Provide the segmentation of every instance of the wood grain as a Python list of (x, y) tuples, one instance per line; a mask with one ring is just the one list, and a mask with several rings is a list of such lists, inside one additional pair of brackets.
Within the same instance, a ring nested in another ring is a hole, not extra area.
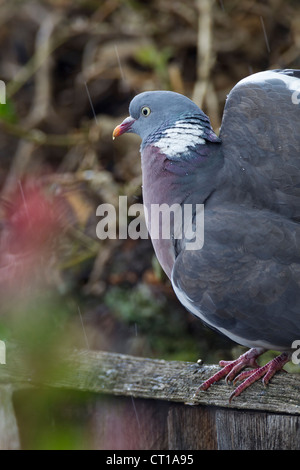
[(105, 352), (81, 350), (66, 354), (49, 375), (35, 375), (22, 360), (22, 353), (11, 351), (7, 360), (7, 365), (0, 366), (0, 383), (18, 383), (19, 388), (30, 385), (40, 386), (42, 385), (123, 396), (128, 396), (169, 401), (195, 405), (199, 404), (234, 409), (262, 411), (300, 415), (300, 376), (296, 374), (279, 373), (272, 380), (268, 387), (264, 388), (261, 382), (256, 383), (229, 404), (229, 397), (233, 387), (222, 381), (213, 385), (207, 392), (200, 392), (195, 398), (194, 394), (201, 382), (218, 370), (218, 366), (197, 365), (197, 363), (161, 360), (144, 358)]

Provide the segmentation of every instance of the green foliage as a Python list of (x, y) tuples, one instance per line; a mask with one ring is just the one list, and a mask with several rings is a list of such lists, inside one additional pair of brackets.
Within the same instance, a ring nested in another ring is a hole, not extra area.
[(176, 360), (194, 360), (197, 354), (196, 349), (196, 343), (187, 330), (186, 318), (181, 312), (174, 309), (168, 303), (168, 299), (161, 294), (154, 293), (146, 284), (139, 284), (131, 289), (116, 286), (110, 289), (106, 294), (104, 298), (104, 302), (115, 316), (122, 322), (129, 325), (136, 325), (138, 328), (138, 332), (149, 345), (155, 356)]
[(8, 99), (6, 99), (6, 104), (0, 104), (0, 121), (3, 121), (12, 124), (17, 122), (17, 116), (16, 112), (15, 107), (12, 101)]
[(163, 270), (156, 256), (155, 255), (152, 257), (152, 261), (151, 263), (154, 274), (157, 279), (161, 281), (166, 277), (166, 275)]
[(85, 416), (89, 416), (87, 409), (93, 406), (93, 399), (89, 394), (45, 388), (46, 389), (24, 390), (17, 393), (15, 399), (15, 406), (17, 410), (20, 424), (20, 436), (24, 450), (85, 450), (89, 448), (92, 437), (90, 434), (91, 431)]
[(137, 286), (131, 289), (127, 289), (120, 287), (115, 287), (110, 290), (105, 297), (105, 302), (108, 307), (112, 309), (121, 320), (127, 323), (134, 323), (138, 322), (140, 327), (144, 329), (151, 325), (160, 323), (161, 314), (165, 306), (165, 299), (158, 297), (154, 298), (149, 288), (144, 284), (138, 284)]
[(153, 70), (157, 75), (159, 79), (167, 84), (168, 80), (168, 62), (172, 55), (172, 47), (164, 47), (160, 49), (153, 45), (142, 46), (136, 53), (135, 56), (135, 60), (141, 65), (149, 68)]

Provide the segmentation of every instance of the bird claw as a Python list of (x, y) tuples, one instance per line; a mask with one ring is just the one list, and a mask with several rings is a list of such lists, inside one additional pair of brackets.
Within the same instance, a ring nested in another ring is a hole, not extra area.
[(227, 383), (231, 382), (238, 373), (244, 368), (248, 366), (253, 367), (258, 367), (256, 360), (263, 352), (263, 350), (259, 349), (252, 348), (237, 359), (232, 361), (220, 361), (219, 365), (223, 368), (207, 380), (201, 384), (198, 390), (206, 390), (214, 383), (225, 377), (226, 384)]
[[(266, 387), (273, 376), (277, 371), (281, 370), (284, 365), (290, 360), (290, 355), (284, 352), (260, 368), (255, 360), (265, 351), (258, 349), (252, 348), (237, 359), (233, 361), (220, 361), (220, 364), (223, 368), (207, 380), (200, 385), (196, 392), (197, 395), (200, 390), (206, 390), (214, 383), (225, 377), (226, 384), (232, 381), (234, 385), (238, 382), (242, 382), (232, 393), (229, 398), (229, 403), (231, 403), (232, 399), (238, 396), (247, 388), (263, 376), (262, 384)], [(238, 373), (246, 367), (254, 367), (254, 370), (249, 370)]]

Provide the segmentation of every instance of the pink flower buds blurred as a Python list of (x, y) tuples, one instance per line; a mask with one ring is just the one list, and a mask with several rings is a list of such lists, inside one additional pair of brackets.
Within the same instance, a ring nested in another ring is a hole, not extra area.
[(31, 184), (30, 187), (20, 185), (16, 190), (9, 203), (4, 205), (0, 224), (0, 288), (8, 284), (11, 289), (18, 289), (21, 281), (22, 285), (29, 285), (47, 274), (47, 270), (51, 259), (55, 255), (56, 243), (61, 227), (61, 207), (58, 200), (55, 196), (49, 197), (41, 186)]

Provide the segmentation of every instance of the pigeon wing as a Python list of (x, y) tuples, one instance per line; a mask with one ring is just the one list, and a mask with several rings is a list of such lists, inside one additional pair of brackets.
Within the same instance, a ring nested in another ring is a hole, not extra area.
[(225, 106), (220, 133), (224, 157), (245, 171), (249, 170), (253, 177), (264, 181), (268, 188), (272, 190), (281, 212), (290, 217), (299, 219), (300, 215), (300, 70), (274, 70), (254, 74), (240, 81), (228, 95)]
[(300, 314), (299, 310), (300, 300), (300, 229), (299, 224), (268, 210), (257, 210), (245, 207), (239, 211), (235, 205), (204, 211), (204, 243), (202, 249), (188, 249), (184, 247), (176, 258), (172, 273), (172, 284), (177, 297), (186, 308), (201, 319), (209, 326), (219, 331), (238, 343), (251, 347), (264, 347), (277, 350), (289, 349), (294, 340), (300, 338)]

